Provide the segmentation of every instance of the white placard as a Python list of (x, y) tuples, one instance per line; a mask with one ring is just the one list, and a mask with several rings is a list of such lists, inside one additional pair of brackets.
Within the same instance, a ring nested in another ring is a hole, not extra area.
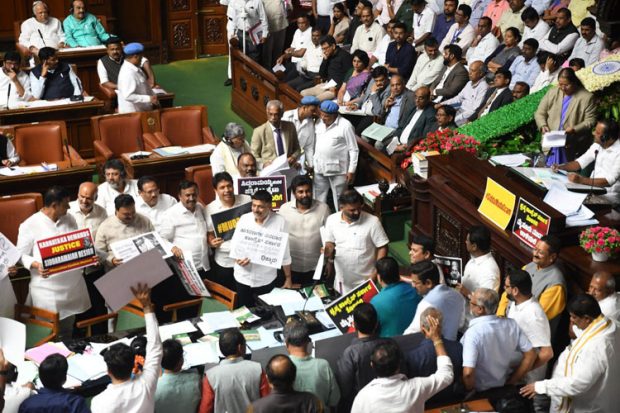
[(126, 262), (144, 253), (153, 249), (157, 250), (163, 258), (167, 258), (173, 255), (168, 248), (169, 243), (166, 243), (157, 232), (150, 232), (131, 238), (115, 242), (110, 245), (110, 247), (115, 258), (120, 259)]
[(1, 279), (8, 275), (8, 268), (16, 264), (19, 260), (21, 256), (19, 252), (13, 244), (4, 234), (0, 233), (0, 279)]
[(280, 269), (288, 240), (288, 234), (280, 231), (273, 231), (262, 229), (253, 229), (237, 227), (231, 241), (231, 246), (230, 257), (238, 259), (248, 258), (251, 263)]
[(13, 365), (18, 366), (24, 362), (24, 357), (26, 345), (26, 327), (24, 324), (14, 320), (6, 318), (0, 318), (0, 348), (2, 348), (5, 358)]

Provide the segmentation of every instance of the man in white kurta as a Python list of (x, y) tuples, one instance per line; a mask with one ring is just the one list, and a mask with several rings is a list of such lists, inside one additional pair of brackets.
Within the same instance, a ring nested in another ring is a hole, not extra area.
[(295, 126), (300, 147), (303, 151), (303, 156), (307, 167), (312, 169), (316, 136), (315, 131), (315, 120), (318, 116), (318, 107), (321, 103), (315, 96), (306, 96), (301, 99), (301, 104), (299, 108), (285, 111), (282, 117), (283, 121), (292, 122)]
[(142, 176), (137, 183), (139, 196), (136, 200), (136, 212), (148, 217), (157, 231), (160, 233), (164, 222), (164, 213), (178, 202), (172, 195), (161, 193), (157, 183), (153, 177), (149, 176)]
[[(15, 267), (8, 267), (8, 263), (0, 262), (0, 317), (10, 318), (14, 318), (14, 306), (17, 302), (13, 287), (9, 275), (15, 275)], [(0, 235), (4, 235), (1, 232)]]
[(139, 197), (137, 183), (137, 179), (126, 179), (126, 171), (123, 163), (118, 159), (111, 159), (105, 162), (103, 169), (104, 171), (105, 182), (99, 185), (98, 190), (98, 195), (96, 203), (106, 209), (108, 217), (114, 215), (115, 211), (114, 199), (121, 194), (127, 194), (132, 196), (135, 202)]
[(617, 323), (620, 323), (620, 293), (616, 291), (616, 284), (614, 276), (610, 273), (605, 271), (599, 271), (593, 275), (590, 283), (588, 293), (597, 300), (603, 314)]
[(466, 237), (466, 248), (471, 257), (465, 267), (462, 282), (456, 287), (463, 295), (467, 299), (473, 291), (479, 288), (486, 288), (494, 290), (498, 292), (500, 283), (500, 270), (490, 250), (491, 246), (491, 234), (487, 227), (478, 225), (470, 228)]
[(568, 306), (571, 322), (577, 338), (560, 354), (554, 370), (551, 379), (530, 383), (521, 389), (521, 394), (527, 397), (532, 397), (536, 394), (545, 394), (551, 396), (551, 412), (572, 413), (598, 413), (617, 412), (620, 401), (620, 393), (617, 386), (620, 381), (620, 358), (618, 354), (618, 337), (616, 324), (602, 315), (595, 299), (588, 295), (582, 294), (575, 297)]
[(13, 109), (31, 99), (30, 76), (20, 69), (21, 57), (18, 52), (8, 52), (4, 54), (4, 59), (0, 73), (0, 108), (5, 106), (9, 109)]
[(158, 98), (149, 84), (147, 76), (140, 66), (142, 59), (144, 50), (144, 46), (139, 43), (129, 43), (124, 47), (125, 59), (122, 65), (119, 73), (117, 86), (118, 104), (119, 113), (124, 113), (146, 111), (152, 110), (154, 106), (159, 106)]
[(49, 271), (43, 268), (41, 255), (37, 245), (37, 241), (74, 231), (78, 229), (77, 223), (72, 216), (67, 214), (69, 207), (69, 195), (62, 187), (51, 187), (44, 196), (44, 207), (21, 224), (19, 228), (17, 247), (22, 256), (22, 265), (32, 273), (29, 288), (29, 298), (33, 306), (58, 313), (61, 321), (61, 333), (71, 334), (73, 316), (87, 310), (91, 305), (86, 286), (81, 269), (67, 271), (59, 274), (49, 275)]
[(71, 214), (76, 221), (78, 228), (89, 228), (93, 241), (96, 237), (96, 233), (100, 225), (107, 217), (107, 212), (103, 207), (95, 203), (98, 193), (96, 184), (92, 182), (85, 182), (80, 185), (77, 200), (69, 203), (70, 208), (68, 212)]
[(65, 37), (61, 22), (57, 18), (49, 16), (48, 6), (42, 1), (35, 1), (33, 5), (33, 12), (34, 16), (24, 21), (21, 25), (21, 29), (18, 43), (26, 47), (34, 55), (38, 55), (39, 48), (50, 47), (57, 49), (64, 47)]
[(389, 240), (378, 218), (373, 215), (362, 211), (363, 200), (360, 194), (354, 190), (346, 190), (341, 197), (341, 210), (329, 216), (325, 225), (325, 255), (328, 265), (328, 273), (335, 270), (334, 289), (344, 295), (370, 278), (374, 272), (374, 265), (377, 260), (386, 256)]

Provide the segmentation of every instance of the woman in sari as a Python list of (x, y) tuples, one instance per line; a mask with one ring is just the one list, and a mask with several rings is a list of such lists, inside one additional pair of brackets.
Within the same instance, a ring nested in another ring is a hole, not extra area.
[(368, 67), (369, 65), (369, 58), (367, 52), (357, 49), (352, 55), (352, 59), (353, 71), (349, 77), (345, 79), (337, 95), (337, 102), (341, 107), (351, 100), (358, 98), (363, 92), (371, 78), (371, 74)]

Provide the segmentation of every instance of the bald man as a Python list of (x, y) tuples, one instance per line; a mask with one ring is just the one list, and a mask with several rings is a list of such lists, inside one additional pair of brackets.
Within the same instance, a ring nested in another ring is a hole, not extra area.
[[(92, 182), (83, 182), (80, 186), (78, 191), (77, 200), (69, 203), (70, 208), (68, 213), (74, 217), (77, 223), (78, 229), (89, 228), (94, 243), (97, 230), (102, 222), (108, 217), (105, 208), (95, 203), (97, 198), (98, 190), (97, 185)], [(83, 320), (107, 313), (105, 301), (97, 289), (94, 285), (95, 281), (104, 275), (105, 271), (102, 265), (85, 267), (84, 271), (85, 279), (92, 306), (88, 311), (75, 317), (77, 321)], [(93, 334), (103, 334), (107, 333), (107, 327), (104, 322), (93, 327)]]
[(588, 294), (592, 296), (597, 300), (603, 314), (617, 323), (620, 323), (620, 293), (616, 292), (616, 280), (609, 272), (601, 271), (594, 274), (591, 280), (589, 287)]

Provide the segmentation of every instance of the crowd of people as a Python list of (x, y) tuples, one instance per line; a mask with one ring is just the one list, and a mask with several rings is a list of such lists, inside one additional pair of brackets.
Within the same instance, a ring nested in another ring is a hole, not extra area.
[[(354, 309), (355, 337), (334, 364), (314, 356), (307, 324), (292, 319), (283, 328), (286, 353), (271, 357), (264, 370), (259, 363), (247, 360), (245, 337), (237, 328), (219, 332), (220, 362), (200, 376), (195, 370), (183, 370), (183, 347), (175, 338), (161, 342), (157, 323), (170, 321), (161, 306), (190, 298), (175, 276), (150, 289), (142, 284), (131, 289), (145, 311), (146, 351), (140, 371), (134, 371), (135, 352), (125, 344), (111, 345), (104, 357), (111, 384), (88, 404), (82, 397), (63, 389), (68, 367), (66, 358), (52, 354), (39, 365), (40, 388), (15, 386), (15, 369), (0, 350), (0, 400), (6, 412), (246, 412), (375, 412), (422, 412), (426, 404), (438, 405), (471, 399), (472, 394), (489, 399), (498, 412), (613, 412), (620, 401), (615, 385), (620, 379), (619, 333), (620, 301), (613, 274), (596, 272), (586, 294), (570, 295), (562, 269), (556, 264), (562, 243), (554, 234), (540, 238), (523, 269), (500, 270), (491, 250), (491, 230), (479, 224), (467, 229), (465, 247), (470, 257), (457, 284), (450, 286), (435, 256), (435, 240), (421, 234), (411, 237), (409, 269), (404, 273), (388, 254), (388, 236), (379, 218), (365, 211), (363, 197), (351, 187), (359, 167), (357, 137), (376, 120), (393, 129), (391, 138), (396, 151), (408, 151), (431, 131), (456, 128), (553, 83), (536, 112), (535, 121), (541, 131), (565, 130), (567, 146), (553, 150), (546, 160), (551, 169), (568, 171), (570, 181), (608, 188), (607, 198), (617, 204), (620, 192), (620, 149), (618, 124), (610, 120), (597, 120), (593, 99), (574, 72), (599, 60), (606, 43), (584, 1), (561, 2), (510, 0), (432, 1), (364, 0), (351, 4), (312, 0), (312, 15), (299, 15), (292, 43), (285, 45), (288, 3), (272, 0), (229, 0), (227, 32), (230, 43), (271, 70), (275, 64), (280, 77), (301, 93), (300, 106), (287, 112), (277, 99), (265, 103), (266, 121), (247, 136), (243, 126), (230, 122), (211, 156), (215, 199), (203, 206), (196, 181), (181, 181), (176, 194), (162, 194), (153, 176), (128, 177), (123, 162), (112, 158), (103, 165), (100, 185), (84, 181), (75, 195), (56, 185), (43, 196), (43, 208), (20, 224), (17, 242), (21, 266), (30, 271), (29, 304), (58, 313), (60, 339), (72, 339), (76, 321), (109, 312), (94, 282), (125, 262), (113, 252), (113, 243), (156, 231), (176, 258), (191, 260), (201, 277), (236, 292), (239, 306), (256, 307), (256, 297), (279, 287), (310, 284), (322, 254), (325, 262), (325, 276), (337, 296), (345, 294), (372, 278), (380, 287), (379, 294)], [(45, 2), (33, 2), (34, 17), (23, 23), (19, 42), (32, 54), (30, 75), (20, 70), (20, 53), (6, 53), (0, 77), (0, 99), (7, 98), (7, 106), (36, 99), (59, 99), (85, 95), (80, 81), (67, 64), (58, 60), (57, 49), (105, 44), (108, 53), (96, 64), (102, 86), (117, 92), (119, 113), (149, 110), (158, 104), (154, 76), (140, 43), (126, 43), (108, 34), (80, 0), (76, 0), (63, 24), (49, 15)], [(216, 235), (212, 215), (248, 204), (252, 210), (239, 218), (236, 229), (277, 231), (288, 235), (281, 268), (268, 267), (231, 255), (231, 242)], [(36, 241), (84, 228), (91, 230), (99, 264), (51, 276), (44, 266)], [(237, 180), (254, 176), (282, 156), (292, 171), (299, 171), (290, 182), (290, 200), (273, 212), (271, 193), (262, 189), (250, 195), (237, 194)], [(0, 277), (0, 316), (13, 319), (16, 300), (9, 277)], [(0, 134), (0, 158), (4, 166), (18, 165), (20, 158), (10, 140)], [(420, 344), (404, 352), (394, 336), (420, 334)], [(387, 151), (387, 142), (376, 141), (375, 148)], [(592, 165), (590, 178), (577, 174)]]

